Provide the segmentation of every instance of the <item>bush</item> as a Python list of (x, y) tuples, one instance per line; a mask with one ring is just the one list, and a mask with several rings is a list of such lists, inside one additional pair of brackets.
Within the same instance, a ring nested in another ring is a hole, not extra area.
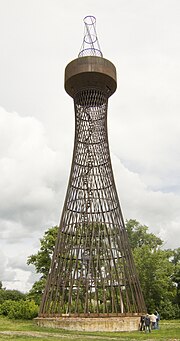
[(173, 304), (170, 300), (166, 299), (168, 300), (161, 302), (160, 309), (159, 307), (160, 314), (162, 319), (176, 319), (180, 317), (180, 309), (177, 304)]
[(0, 306), (0, 314), (6, 316), (8, 316), (8, 314), (12, 306), (14, 305), (15, 301), (9, 300), (7, 300), (3, 302)]
[(8, 300), (1, 304), (0, 307), (0, 314), (7, 316), (11, 319), (32, 319), (38, 316), (38, 307), (35, 303), (34, 301), (26, 301), (20, 300), (22, 301), (16, 301)]

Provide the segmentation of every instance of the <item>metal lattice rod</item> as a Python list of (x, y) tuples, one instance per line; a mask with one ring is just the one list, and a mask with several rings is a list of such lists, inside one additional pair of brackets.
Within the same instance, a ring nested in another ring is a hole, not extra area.
[(80, 315), (119, 314), (141, 312), (145, 310), (144, 304), (131, 253), (128, 242), (114, 181), (110, 158), (107, 134), (107, 97), (101, 90), (92, 88), (77, 92), (74, 100), (75, 104), (76, 129), (75, 134), (75, 142), (71, 173), (56, 245), (48, 280), (41, 307), (40, 315)]
[(86, 16), (84, 19), (85, 28), (84, 33), (83, 41), (78, 57), (91, 56), (96, 56), (103, 57), (103, 55), (100, 48), (99, 42), (97, 37), (96, 28), (96, 18), (93, 16)]
[(54, 252), (48, 277), (40, 309), (39, 316), (47, 317), (58, 316), (117, 316), (126, 314), (140, 314), (146, 311), (144, 301), (129, 244), (115, 185), (111, 163), (107, 131), (107, 111), (108, 99), (116, 89), (116, 70), (113, 64), (102, 57), (95, 29), (95, 17), (89, 16), (84, 19), (85, 23), (85, 33), (83, 43), (79, 57), (68, 64), (65, 71), (65, 88), (68, 94), (74, 99), (75, 115), (75, 136), (73, 157), (69, 182)]

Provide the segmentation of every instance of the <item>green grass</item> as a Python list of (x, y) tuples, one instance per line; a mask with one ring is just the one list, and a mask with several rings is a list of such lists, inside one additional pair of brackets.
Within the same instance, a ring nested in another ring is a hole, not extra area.
[[(27, 341), (47, 341), (45, 340), (55, 341), (59, 340), (60, 341), (122, 341), (149, 340), (176, 341), (180, 341), (180, 320), (162, 321), (160, 325), (160, 330), (153, 330), (150, 335), (143, 332), (135, 331), (137, 332), (97, 332), (78, 332), (66, 331), (58, 329), (46, 328), (39, 327), (32, 321), (24, 321), (20, 320), (16, 321), (5, 318), (0, 317), (0, 340)], [(9, 333), (4, 335), (4, 332)]]

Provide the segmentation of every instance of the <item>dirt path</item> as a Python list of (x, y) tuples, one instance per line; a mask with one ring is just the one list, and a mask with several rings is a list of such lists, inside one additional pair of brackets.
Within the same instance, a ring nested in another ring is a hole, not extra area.
[[(7, 335), (14, 336), (12, 335), (19, 336), (28, 336), (40, 338), (41, 337), (47, 338), (50, 337), (55, 337), (59, 339), (64, 338), (75, 339), (77, 339), (84, 336), (82, 335), (64, 334), (52, 333), (40, 332), (22, 331), (0, 331), (0, 335)], [(88, 339), (97, 339), (97, 336), (86, 335), (85, 338)], [(119, 338), (114, 337), (110, 337), (109, 340), (116, 340)], [(102, 338), (103, 341), (103, 337), (99, 336), (98, 337), (98, 338)]]

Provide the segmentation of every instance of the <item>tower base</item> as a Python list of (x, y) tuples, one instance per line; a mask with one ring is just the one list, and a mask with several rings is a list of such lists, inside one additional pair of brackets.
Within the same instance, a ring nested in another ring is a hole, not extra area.
[(38, 317), (34, 319), (38, 326), (44, 327), (64, 329), (67, 330), (94, 332), (99, 331), (103, 332), (126, 331), (130, 331), (139, 330), (140, 316), (123, 316), (121, 317), (100, 317), (94, 318), (86, 317), (88, 318), (74, 317), (58, 317), (48, 318)]

